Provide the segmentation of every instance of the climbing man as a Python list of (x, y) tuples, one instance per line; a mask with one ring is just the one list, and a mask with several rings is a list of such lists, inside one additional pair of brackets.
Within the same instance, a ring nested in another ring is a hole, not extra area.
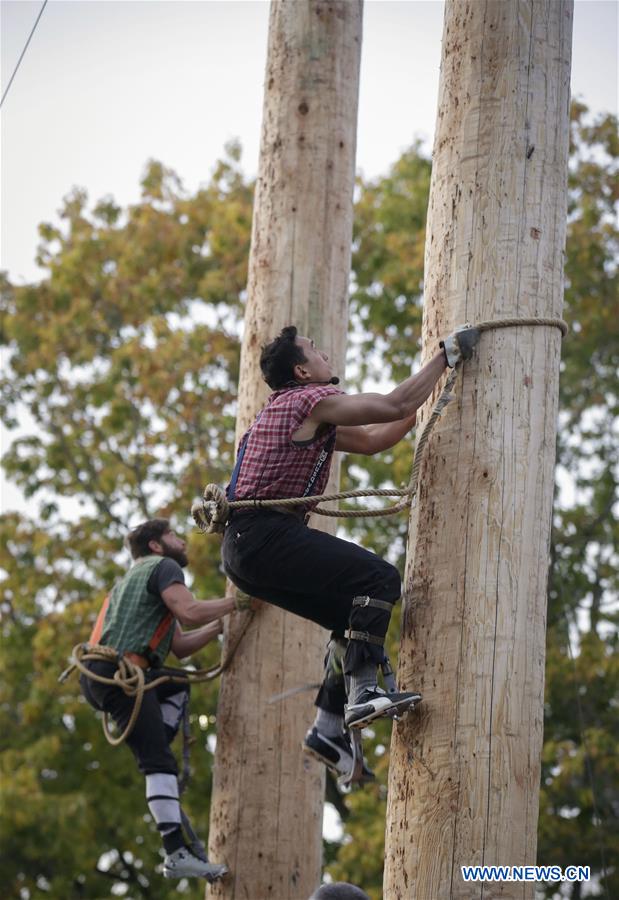
[[(142, 523), (129, 533), (127, 540), (134, 562), (130, 569), (114, 586), (102, 609), (89, 642), (90, 647), (114, 648), (118, 655), (144, 670), (146, 684), (166, 674), (163, 664), (170, 650), (181, 660), (202, 648), (222, 631), (221, 617), (234, 610), (235, 602), (233, 596), (206, 602), (197, 601), (186, 586), (182, 569), (187, 565), (186, 543), (171, 530), (168, 519), (156, 518)], [(178, 767), (170, 746), (179, 728), (188, 699), (189, 685), (168, 681), (144, 692), (139, 714), (126, 740), (146, 781), (146, 796), (148, 807), (161, 835), (165, 854), (163, 873), (166, 878), (202, 877), (211, 882), (228, 873), (226, 866), (213, 864), (198, 856), (185, 840), (183, 824), (187, 825), (179, 800)], [(126, 695), (122, 689), (81, 674), (80, 684), (87, 701), (96, 709), (110, 714), (121, 730), (125, 730), (133, 711), (135, 698)], [(118, 663), (101, 652), (101, 658), (87, 661), (85, 665), (91, 675), (113, 679)]]
[[(374, 777), (359, 759), (359, 731), (355, 732), (354, 750), (347, 730), (360, 728), (377, 717), (397, 714), (422, 699), (417, 692), (386, 692), (377, 685), (377, 668), (385, 663), (384, 642), (393, 606), (400, 596), (401, 582), (396, 567), (357, 545), (306, 526), (311, 505), (233, 509), (225, 528), (222, 551), (225, 572), (241, 591), (320, 624), (332, 632), (325, 663), (325, 676), (316, 699), (317, 715), (303, 742), (304, 750), (344, 777), (357, 769), (356, 781)], [(273, 392), (241, 442), (227, 494), (229, 500), (294, 498), (320, 494), (326, 486), (333, 450), (371, 455), (393, 447), (413, 427), (417, 410), (429, 396), (446, 366), (452, 367), (463, 358), (469, 358), (479, 335), (472, 329), (459, 330), (449, 337), (426, 365), (387, 394), (367, 393), (348, 395), (339, 389), (327, 355), (316, 347), (312, 339), (298, 335), (296, 327), (288, 326), (261, 351), (261, 374)]]

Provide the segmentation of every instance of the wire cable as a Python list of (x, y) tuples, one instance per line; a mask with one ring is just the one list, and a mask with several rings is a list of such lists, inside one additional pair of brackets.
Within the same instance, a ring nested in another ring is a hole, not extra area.
[(7, 86), (0, 100), (0, 108), (1, 108), (7, 95), (24, 56), (44, 10), (47, 4), (48, 0), (44, 0), (36, 20), (23, 49)]

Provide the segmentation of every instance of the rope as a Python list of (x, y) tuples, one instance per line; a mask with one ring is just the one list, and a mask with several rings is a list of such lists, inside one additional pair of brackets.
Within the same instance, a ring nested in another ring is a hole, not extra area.
[[(191, 670), (179, 670), (175, 673), (167, 672), (146, 683), (145, 670), (131, 662), (113, 648), (102, 645), (90, 645), (86, 643), (80, 643), (73, 648), (71, 665), (62, 674), (58, 680), (63, 683), (73, 671), (77, 670), (93, 681), (121, 688), (126, 695), (136, 699), (128, 722), (120, 735), (114, 735), (110, 728), (108, 714), (104, 712), (103, 721), (103, 730), (106, 738), (112, 746), (118, 746), (131, 734), (141, 709), (145, 692), (167, 682), (186, 684), (200, 683), (212, 680), (217, 677), (229, 667), (240, 643), (254, 618), (254, 611), (250, 609), (243, 624), (227, 652), (218, 664), (207, 669)], [(85, 665), (90, 661), (101, 661), (117, 663), (117, 669), (112, 678), (94, 673)]]
[[(219, 485), (207, 484), (202, 498), (194, 500), (190, 511), (198, 528), (204, 533), (223, 532), (230, 513), (233, 509), (248, 509), (278, 507), (296, 507), (364, 497), (384, 497), (395, 496), (403, 498), (391, 506), (375, 510), (326, 509), (314, 508), (313, 512), (324, 517), (358, 518), (390, 516), (401, 511), (411, 504), (417, 491), (422, 454), (431, 433), (444, 408), (452, 398), (452, 393), (461, 366), (459, 362), (450, 374), (426, 424), (416, 447), (410, 479), (406, 488), (356, 490), (295, 498), (227, 500), (225, 493)], [(554, 327), (560, 330), (563, 338), (568, 334), (568, 325), (561, 319), (545, 317), (510, 318), (485, 321), (473, 326), (483, 333), (491, 330), (528, 325)]]
[(564, 320), (550, 317), (512, 317), (510, 318), (484, 321), (473, 326), (482, 332), (510, 327), (527, 326), (540, 326), (555, 327), (560, 330), (563, 338), (567, 336), (569, 329), (568, 325)]

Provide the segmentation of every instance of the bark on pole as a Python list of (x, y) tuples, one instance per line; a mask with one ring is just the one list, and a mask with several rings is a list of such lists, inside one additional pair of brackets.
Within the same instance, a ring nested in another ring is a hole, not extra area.
[[(259, 349), (286, 325), (294, 324), (327, 352), (342, 376), (344, 371), (351, 244), (362, 14), (362, 0), (276, 0), (271, 6), (260, 159), (255, 202), (239, 389), (238, 440), (270, 393), (260, 376)], [(320, 883), (324, 786), (324, 768), (301, 753), (301, 741), (314, 716), (312, 691), (269, 704), (269, 697), (320, 678), (328, 633), (318, 627), (266, 604), (260, 608), (229, 669), (222, 677), (218, 710), (217, 739), (209, 841), (209, 858), (229, 864), (231, 879), (208, 890), (208, 896), (257, 900), (296, 898), (305, 900)], [(334, 521), (314, 517), (313, 527), (334, 529)], [(241, 618), (236, 616), (225, 638), (229, 642), (240, 626)], [(328, 490), (336, 486), (339, 474), (335, 466)]]
[[(556, 328), (526, 326), (483, 334), (475, 359), (465, 365), (456, 394), (432, 434), (421, 469), (419, 498), (411, 516), (399, 668), (400, 686), (421, 691), (425, 701), (413, 716), (393, 728), (386, 835), (385, 899), (435, 900), (453, 897), (533, 897), (533, 885), (510, 883), (465, 884), (459, 867), (470, 864), (535, 865), (543, 712), (546, 601), (561, 336)], [(438, 339), (460, 323), (516, 316), (561, 316), (565, 235), (572, 3), (559, 0), (513, 0), (509, 2), (448, 0), (446, 4), (438, 112), (426, 243), (423, 342), (426, 359), (435, 351)], [(433, 404), (429, 401), (421, 425)]]

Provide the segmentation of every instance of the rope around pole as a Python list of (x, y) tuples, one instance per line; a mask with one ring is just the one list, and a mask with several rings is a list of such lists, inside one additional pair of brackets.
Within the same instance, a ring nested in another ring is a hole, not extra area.
[[(358, 518), (389, 516), (399, 512), (411, 505), (417, 491), (421, 458), (428, 438), (443, 410), (452, 398), (452, 393), (462, 363), (458, 363), (449, 376), (426, 424), (416, 447), (410, 479), (406, 488), (356, 490), (294, 498), (268, 499), (256, 499), (228, 501), (222, 488), (214, 484), (207, 484), (202, 497), (192, 503), (191, 513), (198, 528), (204, 533), (223, 532), (231, 510), (237, 509), (251, 509), (275, 507), (296, 507), (364, 497), (398, 497), (403, 498), (391, 506), (374, 510), (326, 509), (314, 508), (312, 512), (325, 517)], [(511, 327), (528, 326), (541, 326), (558, 328), (564, 338), (569, 330), (566, 322), (561, 319), (546, 317), (512, 317), (503, 319), (484, 321), (473, 326), (481, 332)]]
[(512, 317), (510, 318), (484, 321), (473, 326), (482, 332), (510, 327), (525, 326), (538, 326), (555, 327), (560, 330), (563, 338), (567, 336), (569, 328), (566, 322), (561, 319), (549, 317)]

